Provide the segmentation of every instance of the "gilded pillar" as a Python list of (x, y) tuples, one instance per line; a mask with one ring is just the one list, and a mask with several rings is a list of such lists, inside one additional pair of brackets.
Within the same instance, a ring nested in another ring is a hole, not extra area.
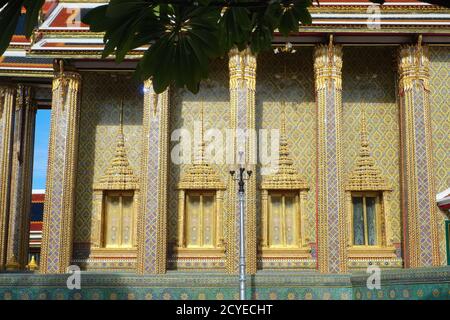
[(17, 89), (14, 122), (13, 150), (11, 166), (11, 177), (9, 205), (9, 218), (8, 233), (7, 256), (7, 269), (24, 269), (28, 262), (29, 231), (31, 200), (33, 157), (34, 134), (35, 118), (36, 110), (32, 102), (32, 92), (30, 87), (19, 85)]
[(345, 273), (347, 268), (346, 255), (346, 235), (344, 187), (341, 137), (342, 123), (342, 77), (341, 73), (342, 65), (342, 47), (334, 46), (331, 40), (329, 45), (320, 45), (316, 47), (314, 64), (317, 113), (317, 170), (318, 182), (316, 191), (317, 199), (317, 262), (319, 271), (325, 273)]
[(167, 187), (169, 155), (168, 151), (169, 127), (169, 95), (168, 90), (159, 95), (154, 92), (151, 81), (147, 79), (144, 83), (144, 109), (143, 130), (141, 174), (142, 193), (138, 224), (138, 239), (137, 272), (141, 274), (160, 274), (166, 272), (167, 250)]
[(431, 121), (430, 116), (429, 69), (428, 47), (422, 46), (419, 39), (418, 45), (407, 45), (400, 48), (399, 53), (399, 94), (401, 121), (402, 192), (403, 198), (404, 246), (406, 267), (418, 267), (435, 266), (440, 264), (438, 237), (437, 212), (435, 197), (433, 170)]
[[(229, 149), (234, 151), (234, 163), (239, 163), (239, 161), (245, 161), (246, 167), (255, 171), (256, 157), (255, 120), (255, 99), (256, 77), (256, 56), (248, 49), (239, 52), (237, 49), (232, 49), (229, 54), (230, 90), (231, 120), (231, 128), (237, 131), (233, 142), (234, 146)], [(257, 255), (256, 222), (256, 174), (252, 174), (246, 184), (246, 194), (245, 211), (247, 273), (252, 274), (256, 273), (257, 263), (256, 259)], [(229, 206), (227, 221), (228, 232), (227, 247), (227, 271), (230, 273), (237, 273), (239, 264), (239, 218), (238, 220), (239, 204), (237, 200), (237, 187), (235, 181), (230, 177), (229, 184)], [(239, 159), (239, 152), (243, 151), (244, 159)]]
[(4, 86), (0, 88), (0, 205), (0, 270), (4, 269), (6, 264), (7, 246), (7, 241), (9, 217), (8, 213), (9, 209), (10, 179), (10, 175), (12, 159), (12, 149), (14, 124), (13, 126), (15, 111), (15, 99), (16, 91), (14, 87), (10, 86)]
[(81, 77), (77, 72), (58, 72), (53, 79), (52, 94), (52, 105), (50, 139), (45, 201), (42, 248), (40, 271), (44, 273), (65, 273), (71, 261), (73, 232), (75, 183), (76, 174), (80, 101)]

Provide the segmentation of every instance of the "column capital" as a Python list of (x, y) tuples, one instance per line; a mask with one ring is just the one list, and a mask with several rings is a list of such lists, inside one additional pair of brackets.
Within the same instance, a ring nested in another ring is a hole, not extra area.
[(316, 90), (323, 89), (328, 80), (335, 80), (337, 90), (342, 88), (341, 74), (343, 59), (343, 52), (341, 46), (330, 43), (331, 44), (325, 45), (321, 44), (316, 46), (314, 54), (314, 68), (315, 74)]
[(249, 88), (254, 90), (256, 86), (256, 76), (257, 56), (251, 52), (249, 48), (240, 51), (236, 48), (232, 48), (229, 53), (229, 63), (230, 85), (230, 89), (235, 89), (241, 87), (245, 85)]
[(412, 89), (416, 81), (422, 81), (424, 89), (428, 91), (429, 89), (429, 51), (427, 46), (424, 46), (420, 43), (413, 45), (407, 45), (401, 46), (398, 52), (398, 62), (399, 80), (400, 92)]
[(55, 72), (54, 75), (53, 79), (59, 79), (63, 78), (76, 80), (81, 81), (81, 77), (80, 73), (73, 71), (64, 71), (62, 72)]

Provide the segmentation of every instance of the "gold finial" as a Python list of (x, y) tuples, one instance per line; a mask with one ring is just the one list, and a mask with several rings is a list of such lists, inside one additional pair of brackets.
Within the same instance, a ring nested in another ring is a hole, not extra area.
[(121, 132), (123, 130), (124, 114), (124, 101), (122, 97), (120, 104), (120, 113), (119, 120)]
[(285, 102), (286, 101), (282, 100), (281, 105), (281, 124), (281, 135), (284, 137), (286, 133), (286, 123), (285, 106)]
[(199, 148), (199, 152), (198, 156), (199, 156), (198, 162), (201, 163), (203, 163), (205, 159), (204, 158), (205, 154), (204, 131), (204, 102), (202, 97), (201, 101), (200, 119), (201, 123), (200, 130), (200, 140), (198, 148)]
[(35, 256), (33, 255), (28, 265), (27, 264), (27, 269), (30, 271), (34, 271), (39, 269), (39, 266), (35, 260)]
[(368, 136), (366, 124), (366, 119), (365, 110), (362, 110), (361, 121), (361, 130), (360, 135), (361, 143), (361, 147), (366, 148), (369, 146), (368, 140)]
[(203, 99), (202, 97), (201, 104), (201, 138), (203, 142), (203, 140), (204, 122), (204, 104)]
[(59, 62), (59, 68), (60, 74), (63, 74), (64, 72), (64, 63), (63, 59), (60, 59)]

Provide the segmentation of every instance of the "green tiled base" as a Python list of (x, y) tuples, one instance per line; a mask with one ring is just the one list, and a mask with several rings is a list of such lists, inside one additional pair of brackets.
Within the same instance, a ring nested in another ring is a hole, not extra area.
[[(0, 299), (18, 300), (22, 299), (43, 300), (49, 299), (70, 300), (92, 299), (97, 300), (130, 299), (187, 299), (238, 299), (238, 277), (219, 273), (181, 272), (172, 272), (159, 276), (142, 276), (126, 273), (103, 273), (81, 272), (81, 290), (70, 290), (66, 288), (67, 275), (10, 274), (6, 273), (0, 274)], [(409, 270), (383, 270), (381, 276), (381, 290), (370, 290), (366, 288), (367, 274), (361, 272), (352, 274), (338, 275), (326, 275), (313, 272), (260, 272), (256, 276), (248, 277), (248, 286), (247, 297), (251, 296), (255, 299), (281, 300), (292, 299), (330, 299), (334, 300), (365, 299), (450, 299), (450, 267)]]
[(381, 275), (381, 286), (380, 290), (369, 290), (366, 285), (367, 275), (359, 273), (352, 276), (353, 298), (356, 300), (431, 300), (450, 300), (450, 267), (441, 267), (439, 268), (407, 269), (395, 271), (384, 271)]

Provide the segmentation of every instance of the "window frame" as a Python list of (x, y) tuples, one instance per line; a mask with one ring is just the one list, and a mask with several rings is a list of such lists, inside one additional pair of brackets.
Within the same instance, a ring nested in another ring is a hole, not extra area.
[[(136, 247), (136, 236), (135, 231), (137, 220), (136, 222), (135, 201), (135, 192), (132, 190), (105, 190), (103, 198), (103, 207), (104, 209), (102, 215), (103, 215), (102, 219), (101, 248), (109, 250), (123, 250), (132, 249)], [(107, 240), (108, 214), (107, 210), (108, 206), (108, 199), (115, 196), (119, 197), (120, 209), (120, 241), (118, 246), (107, 246)], [(123, 217), (123, 197), (130, 197), (132, 205), (131, 210), (131, 246), (122, 246), (122, 237), (123, 229), (122, 231)]]
[[(200, 250), (217, 249), (217, 223), (218, 219), (217, 214), (218, 214), (217, 205), (217, 194), (216, 190), (186, 190), (184, 200), (185, 202), (184, 207), (183, 218), (185, 222), (183, 228), (186, 249)], [(189, 206), (188, 205), (189, 198), (193, 196), (200, 196), (200, 215), (199, 222), (200, 246), (189, 246), (188, 241), (189, 234), (188, 215)], [(211, 231), (212, 237), (211, 241), (212, 245), (210, 246), (203, 246), (203, 239), (204, 231), (203, 227), (204, 217), (204, 204), (203, 199), (206, 195), (213, 198), (213, 208), (212, 219), (211, 223), (212, 229)]]
[[(298, 191), (284, 190), (268, 190), (267, 199), (267, 217), (265, 217), (267, 222), (265, 234), (267, 235), (267, 239), (265, 239), (265, 243), (263, 243), (263, 248), (271, 250), (287, 250), (298, 249), (302, 248), (303, 244), (301, 232), (302, 223), (301, 222), (301, 212), (300, 195)], [(273, 246), (271, 243), (272, 235), (271, 237), (272, 207), (272, 198), (275, 196), (281, 197), (282, 209), (282, 217), (281, 221), (283, 226), (281, 232), (284, 244), (279, 246)], [(291, 246), (286, 245), (286, 226), (285, 222), (286, 218), (285, 207), (286, 197), (290, 197), (294, 198), (295, 211), (294, 215), (295, 222), (294, 239), (295, 245)]]
[[(383, 242), (382, 239), (382, 213), (383, 207), (382, 203), (383, 199), (382, 200), (383, 195), (382, 192), (376, 191), (359, 191), (357, 192), (351, 192), (351, 212), (350, 210), (351, 216), (351, 246), (357, 248), (372, 248), (381, 247)], [(354, 243), (355, 232), (354, 225), (354, 209), (353, 198), (362, 198), (362, 203), (364, 223), (364, 245), (358, 245)], [(369, 234), (368, 227), (367, 213), (366, 202), (366, 198), (375, 198), (375, 232), (376, 236), (375, 243), (376, 244), (370, 245), (368, 235)]]

